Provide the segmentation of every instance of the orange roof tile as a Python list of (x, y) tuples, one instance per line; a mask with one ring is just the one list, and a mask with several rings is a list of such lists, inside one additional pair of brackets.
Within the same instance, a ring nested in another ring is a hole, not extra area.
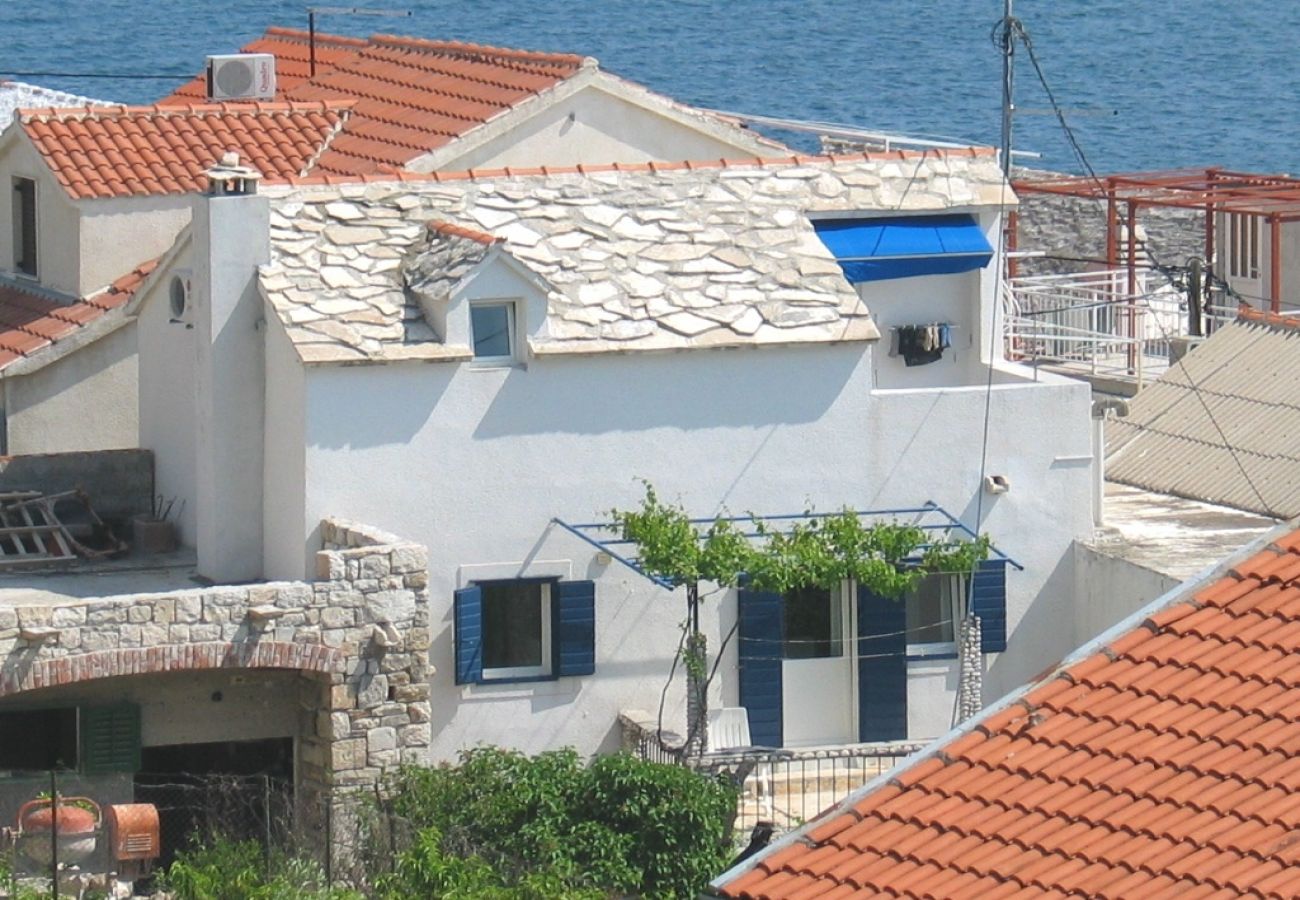
[[(308, 33), (272, 27), (264, 37), (242, 48), (242, 52), (275, 54), (277, 62), (277, 99), (300, 101), (356, 101), (347, 126), (312, 169), (326, 174), (356, 176), (403, 166), (580, 71), (585, 59), (581, 56), (506, 49), (459, 42), (376, 35), (367, 40), (316, 34), (317, 66), (314, 79), (307, 75)], [(200, 76), (160, 103), (168, 106), (205, 99), (205, 80)]]
[(68, 337), (111, 310), (125, 305), (159, 263), (157, 259), (142, 264), (101, 291), (69, 304), (59, 302), (45, 295), (34, 293), (12, 283), (0, 283), (0, 369), (40, 351)]
[(915, 897), (1109, 897), (1294, 896), (1300, 893), (1300, 531), (1295, 530), (1206, 584), (1191, 584), (1124, 634), (1105, 635), (1062, 667), (916, 759), (895, 776), (864, 789), (792, 836), (716, 881), (716, 895), (749, 900), (879, 895)]
[(243, 161), (271, 180), (304, 174), (329, 143), (348, 116), (348, 103), (306, 103), (217, 104), (180, 107), (90, 107), (74, 110), (21, 110), (18, 115), (23, 128), (62, 185), (74, 199), (184, 193), (205, 188), (204, 174), (227, 150), (235, 150)]

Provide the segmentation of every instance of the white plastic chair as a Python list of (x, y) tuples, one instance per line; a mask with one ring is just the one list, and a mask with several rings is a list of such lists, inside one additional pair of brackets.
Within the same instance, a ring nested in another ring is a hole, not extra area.
[[(725, 708), (709, 710), (707, 730), (709, 752), (724, 753), (756, 750), (752, 743), (747, 709), (741, 707)], [(774, 813), (773, 778), (771, 763), (759, 762), (754, 767), (753, 774), (757, 795), (761, 802), (767, 820), (772, 821)]]

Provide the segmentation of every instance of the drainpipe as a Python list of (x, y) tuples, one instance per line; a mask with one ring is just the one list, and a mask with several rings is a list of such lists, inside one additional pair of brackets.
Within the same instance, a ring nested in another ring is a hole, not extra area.
[(1093, 518), (1095, 528), (1105, 525), (1104, 508), (1105, 476), (1105, 445), (1104, 428), (1106, 420), (1115, 417), (1127, 417), (1129, 413), (1129, 406), (1126, 400), (1113, 397), (1104, 397), (1093, 402), (1091, 414), (1093, 429), (1092, 440), (1094, 457), (1093, 464)]

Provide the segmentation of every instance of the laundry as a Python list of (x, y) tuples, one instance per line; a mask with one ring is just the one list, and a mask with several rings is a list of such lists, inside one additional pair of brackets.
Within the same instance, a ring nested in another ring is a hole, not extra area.
[(951, 326), (945, 323), (934, 323), (926, 325), (900, 326), (896, 328), (897, 344), (897, 354), (902, 356), (907, 366), (917, 366), (934, 362), (942, 358), (943, 350), (951, 347)]

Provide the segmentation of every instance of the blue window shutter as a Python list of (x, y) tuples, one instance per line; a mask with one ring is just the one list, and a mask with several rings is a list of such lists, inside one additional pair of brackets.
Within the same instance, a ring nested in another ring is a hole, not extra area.
[(903, 740), (907, 738), (906, 603), (902, 600), (893, 600), (879, 596), (863, 587), (858, 588), (858, 637), (859, 739), (863, 741)]
[(751, 739), (755, 746), (780, 747), (783, 741), (782, 684), (782, 661), (784, 618), (784, 604), (780, 594), (745, 590), (738, 591), (739, 638), (739, 699), (748, 714)]
[(999, 558), (990, 558), (980, 562), (974, 574), (971, 592), (971, 613), (979, 617), (981, 624), (982, 651), (986, 653), (1005, 651), (1007, 643), (1006, 610), (1006, 560)]
[(482, 591), (477, 585), (455, 591), (454, 596), (455, 664), (455, 683), (460, 684), (481, 682), (483, 669), (482, 656), (483, 634)]
[(557, 676), (593, 675), (595, 668), (595, 583), (591, 581), (570, 581), (557, 583), (553, 603), (554, 633), (554, 671)]

